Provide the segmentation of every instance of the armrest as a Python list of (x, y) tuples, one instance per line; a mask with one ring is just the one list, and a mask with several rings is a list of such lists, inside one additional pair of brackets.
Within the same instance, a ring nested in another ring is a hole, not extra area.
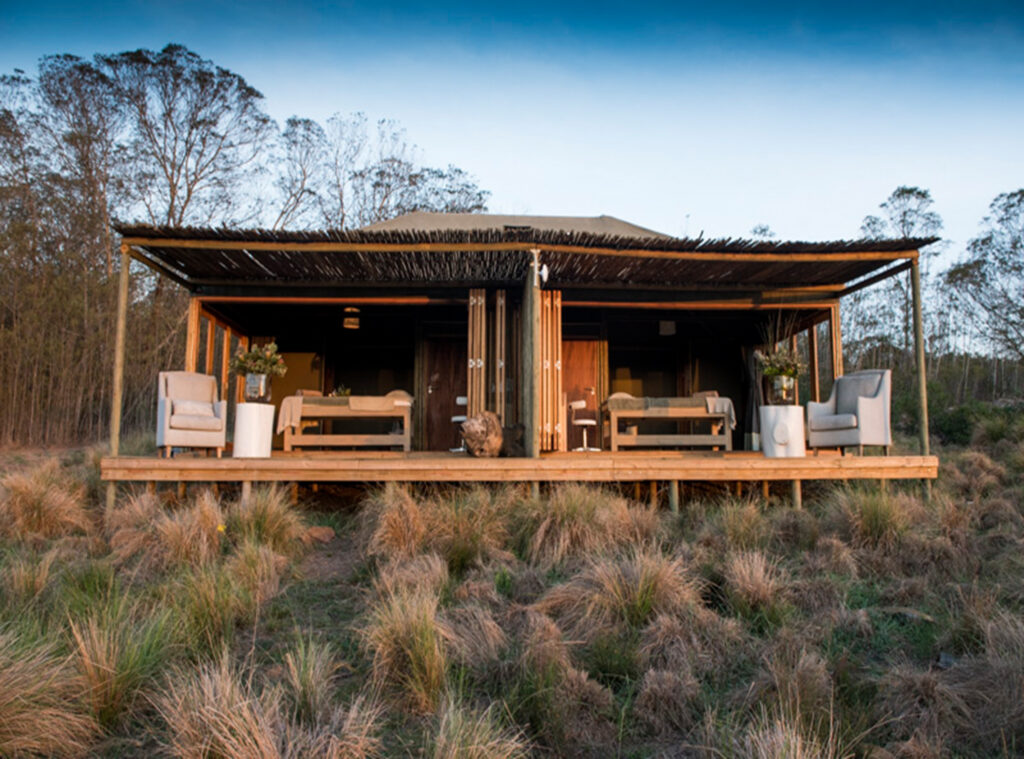
[(891, 443), (888, 399), (885, 393), (880, 392), (874, 396), (859, 396), (857, 400), (857, 414), (858, 426), (864, 436), (873, 440), (885, 440), (886, 445)]
[(214, 404), (214, 412), (216, 417), (222, 420), (226, 420), (227, 406), (227, 400), (222, 400)]
[(157, 421), (159, 426), (163, 429), (169, 429), (169, 422), (173, 405), (172, 400), (161, 396), (158, 400), (158, 406)]

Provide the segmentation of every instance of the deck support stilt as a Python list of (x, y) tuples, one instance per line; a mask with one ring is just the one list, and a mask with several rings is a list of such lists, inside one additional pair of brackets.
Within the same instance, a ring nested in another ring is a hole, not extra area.
[(649, 497), (649, 505), (651, 509), (656, 509), (658, 505), (658, 488), (657, 481), (653, 480), (650, 482)]
[(252, 488), (252, 481), (246, 480), (241, 483), (240, 503), (243, 505), (247, 505), (251, 500)]
[(801, 481), (795, 479), (792, 483), (792, 505), (794, 509), (802, 509), (802, 488)]
[[(921, 455), (930, 455), (926, 367), (922, 305), (920, 268), (918, 260), (914, 259), (911, 263), (910, 275), (911, 281), (915, 351), (919, 398), (919, 435)], [(931, 498), (931, 480), (923, 480), (923, 487), (926, 500)]]
[[(110, 414), (110, 455), (114, 457), (119, 455), (123, 394), (124, 356), (125, 352), (127, 307), (129, 291), (130, 257), (127, 246), (122, 242), (118, 289), (118, 299), (116, 317), (111, 409)], [(116, 498), (116, 482), (110, 481), (107, 486), (106, 495), (107, 508), (113, 508)]]
[(671, 513), (675, 515), (679, 514), (679, 484), (678, 480), (670, 480), (668, 483), (668, 502)]

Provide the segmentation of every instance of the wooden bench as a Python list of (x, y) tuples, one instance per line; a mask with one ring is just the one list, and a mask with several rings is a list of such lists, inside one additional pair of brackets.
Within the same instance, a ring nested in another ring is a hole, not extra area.
[[(731, 415), (728, 411), (708, 412), (706, 397), (656, 398), (611, 397), (601, 405), (608, 424), (606, 439), (612, 452), (622, 447), (655, 447), (664, 448), (682, 446), (710, 446), (715, 449), (721, 447), (728, 451), (732, 451)], [(682, 433), (642, 434), (638, 432), (624, 432), (620, 430), (620, 423), (626, 420), (699, 421), (710, 421), (710, 434)]]
[[(295, 422), (284, 427), (283, 450), (288, 451), (310, 446), (367, 448), (374, 447), (401, 447), (403, 451), (411, 451), (411, 421), (412, 397), (402, 391), (394, 391), (385, 396), (309, 397), (297, 398), (301, 409)], [(331, 434), (304, 431), (302, 423), (310, 420), (327, 421), (340, 419), (369, 419), (398, 420), (401, 425), (401, 432), (369, 434), (365, 433)], [(290, 397), (286, 402), (295, 403)]]

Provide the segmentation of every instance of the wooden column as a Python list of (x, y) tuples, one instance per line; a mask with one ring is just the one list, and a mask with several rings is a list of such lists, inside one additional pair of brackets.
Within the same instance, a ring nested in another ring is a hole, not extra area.
[[(914, 258), (910, 271), (913, 307), (913, 319), (916, 363), (919, 398), (919, 407), (920, 423), (919, 436), (921, 455), (930, 455), (926, 367), (920, 272), (918, 260)], [(926, 480), (926, 485), (930, 487), (930, 482)]]
[(223, 330), (222, 352), (220, 374), (220, 400), (228, 400), (228, 387), (230, 368), (229, 369), (231, 355), (230, 354), (231, 330), (227, 326)]
[(844, 373), (843, 366), (842, 345), (839, 306), (838, 303), (831, 306), (829, 323), (830, 327), (830, 346), (833, 377), (833, 381)]
[[(236, 403), (241, 403), (244, 399), (244, 390), (245, 378), (240, 373), (236, 378)], [(238, 335), (239, 347), (243, 352), (248, 350), (250, 341), (248, 336)]]
[[(130, 258), (127, 247), (122, 243), (118, 290), (118, 299), (116, 316), (111, 408), (110, 413), (110, 456), (117, 457), (119, 452), (123, 397), (124, 358), (125, 352), (127, 307), (129, 291), (129, 280)], [(116, 484), (112, 481), (107, 484), (106, 501), (109, 508), (113, 507), (116, 496)]]
[(205, 362), (205, 373), (212, 376), (213, 370), (215, 347), (215, 343), (216, 323), (213, 317), (207, 314), (205, 317), (206, 325)]
[(812, 325), (807, 332), (807, 339), (809, 358), (808, 368), (810, 400), (816, 402), (820, 402), (820, 383), (818, 355), (817, 325)]
[(469, 290), (468, 321), (467, 328), (468, 335), (467, 354), (468, 358), (467, 379), (467, 416), (476, 416), (486, 409), (487, 402), (486, 373), (485, 359), (487, 354), (486, 325), (486, 290), (474, 288)]
[(522, 344), (521, 359), (522, 377), (521, 381), (522, 417), (524, 428), (524, 447), (528, 457), (538, 457), (540, 452), (540, 435), (541, 431), (540, 408), (540, 294), (538, 250), (532, 250), (524, 290), (522, 313)]
[(189, 302), (187, 318), (186, 333), (185, 371), (197, 372), (199, 354), (201, 303), (198, 298), (192, 297)]

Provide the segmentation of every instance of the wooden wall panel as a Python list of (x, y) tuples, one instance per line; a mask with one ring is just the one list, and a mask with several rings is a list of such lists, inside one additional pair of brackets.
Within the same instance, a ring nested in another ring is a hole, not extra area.
[(541, 451), (564, 450), (566, 442), (565, 433), (565, 414), (562, 408), (563, 395), (562, 388), (561, 291), (542, 291), (541, 296), (541, 323), (540, 327), (541, 359), (540, 371)]
[(487, 353), (486, 324), (487, 297), (484, 289), (475, 288), (470, 290), (468, 312), (468, 358), (467, 362), (468, 372), (467, 378), (468, 416), (474, 416), (482, 412), (487, 405), (486, 362)]

